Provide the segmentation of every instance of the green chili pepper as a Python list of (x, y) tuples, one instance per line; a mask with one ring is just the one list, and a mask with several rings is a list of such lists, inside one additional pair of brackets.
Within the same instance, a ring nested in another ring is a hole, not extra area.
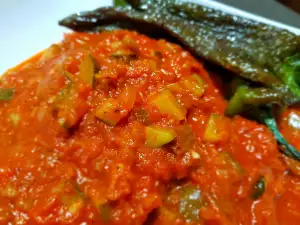
[(237, 90), (229, 102), (226, 111), (226, 115), (231, 116), (243, 112), (249, 106), (253, 107), (254, 106), (264, 105), (269, 103), (276, 104), (280, 106), (289, 105), (298, 101), (298, 99), (293, 96), (289, 91), (276, 89), (266, 88), (250, 88), (247, 86), (241, 85), (243, 86), (238, 87)]

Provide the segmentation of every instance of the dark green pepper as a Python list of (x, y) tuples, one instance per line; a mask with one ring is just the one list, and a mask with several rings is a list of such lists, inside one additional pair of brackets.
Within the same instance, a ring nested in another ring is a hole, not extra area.
[(250, 88), (247, 86), (243, 85), (238, 87), (236, 91), (233, 96), (228, 103), (226, 111), (226, 115), (231, 116), (243, 112), (249, 106), (251, 107), (256, 106), (263, 105), (271, 103), (272, 104), (276, 104), (280, 106), (290, 105), (299, 101), (290, 92), (277, 89), (265, 88)]

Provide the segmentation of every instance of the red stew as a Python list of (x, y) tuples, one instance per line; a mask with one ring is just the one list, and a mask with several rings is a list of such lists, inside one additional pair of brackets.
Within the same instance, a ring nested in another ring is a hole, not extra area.
[[(0, 199), (0, 224), (123, 224), (154, 224), (253, 225), (300, 224), (300, 171), (298, 163), (281, 155), (272, 133), (266, 127), (238, 116), (231, 119), (224, 117), (226, 102), (218, 89), (218, 81), (208, 74), (200, 63), (180, 47), (162, 40), (154, 40), (134, 32), (116, 31), (97, 34), (74, 33), (66, 35), (62, 43), (53, 46), (12, 70), (2, 77), (0, 85)], [(294, 144), (299, 146), (300, 138), (295, 140), (283, 121), (281, 125)]]

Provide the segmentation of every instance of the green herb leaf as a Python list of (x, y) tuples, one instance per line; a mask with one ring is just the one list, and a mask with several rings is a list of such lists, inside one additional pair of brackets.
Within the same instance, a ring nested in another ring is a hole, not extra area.
[(14, 94), (15, 89), (13, 88), (0, 88), (0, 101), (6, 101), (11, 100)]

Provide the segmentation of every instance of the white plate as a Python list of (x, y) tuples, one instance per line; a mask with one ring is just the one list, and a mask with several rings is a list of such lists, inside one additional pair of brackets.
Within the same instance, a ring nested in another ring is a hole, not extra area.
[[(18, 64), (33, 55), (44, 49), (53, 43), (58, 42), (63, 38), (63, 34), (67, 30), (58, 26), (57, 21), (70, 14), (76, 12), (93, 9), (98, 7), (110, 5), (112, 1), (110, 0), (53, 0), (49, 1), (33, 0), (11, 0), (9, 1), (5, 1), (1, 2), (0, 15), (0, 29), (1, 33), (0, 40), (0, 75), (8, 69)], [(295, 28), (248, 13), (225, 5), (220, 3), (209, 0), (193, 0), (196, 2), (219, 9), (226, 11), (233, 14), (250, 18), (284, 28), (285, 28), (300, 35), (300, 30)]]

